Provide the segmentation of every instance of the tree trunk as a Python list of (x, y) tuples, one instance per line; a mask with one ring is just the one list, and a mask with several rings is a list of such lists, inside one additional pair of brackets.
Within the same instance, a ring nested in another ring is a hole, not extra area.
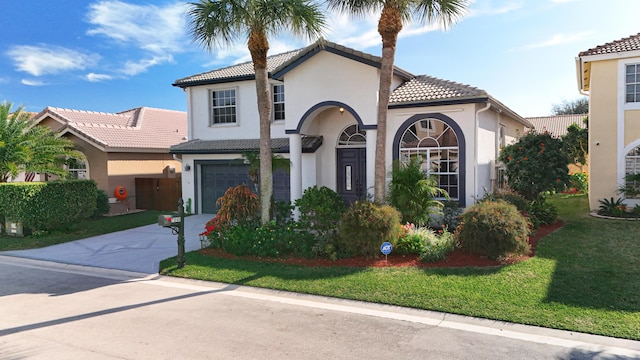
[(254, 65), (260, 128), (260, 189), (261, 223), (264, 225), (270, 221), (271, 200), (273, 191), (273, 180), (271, 148), (271, 109), (270, 92), (268, 80), (267, 65), (267, 54), (269, 47), (266, 34), (259, 32), (252, 32), (249, 38), (248, 45)]
[(376, 201), (380, 202), (384, 201), (386, 192), (386, 147), (387, 125), (387, 117), (395, 54), (397, 38), (398, 34), (402, 28), (402, 21), (400, 16), (396, 9), (384, 6), (378, 25), (378, 31), (381, 35), (383, 44), (380, 74), (378, 107), (377, 118), (377, 131), (375, 157), (374, 196)]

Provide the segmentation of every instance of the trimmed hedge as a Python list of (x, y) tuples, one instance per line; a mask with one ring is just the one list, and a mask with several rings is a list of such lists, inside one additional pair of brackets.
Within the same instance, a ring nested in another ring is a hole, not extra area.
[(72, 180), (68, 181), (37, 182), (21, 183), (0, 183), (0, 220), (7, 219), (21, 221), (24, 227), (34, 230), (55, 230), (68, 228), (73, 223), (91, 217), (95, 210), (98, 191), (96, 183), (91, 180)]

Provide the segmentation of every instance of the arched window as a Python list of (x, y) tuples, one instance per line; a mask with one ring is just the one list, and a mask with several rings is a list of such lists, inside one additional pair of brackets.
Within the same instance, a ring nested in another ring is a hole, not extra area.
[(360, 130), (358, 124), (353, 124), (345, 128), (340, 135), (337, 146), (340, 147), (366, 147), (366, 134), (364, 131)]
[[(633, 148), (630, 152), (626, 154), (625, 159), (625, 176), (637, 174), (640, 174), (640, 146), (636, 146), (638, 147)], [(630, 189), (640, 189), (640, 181), (635, 180), (631, 179), (625, 179), (625, 186)]]
[(452, 200), (458, 200), (459, 196), (459, 146), (457, 137), (453, 129), (443, 121), (433, 118), (424, 118), (416, 121), (405, 130), (400, 140), (399, 149), (399, 161), (406, 163), (415, 157), (421, 161), (423, 171), (436, 179), (438, 187), (446, 191)]

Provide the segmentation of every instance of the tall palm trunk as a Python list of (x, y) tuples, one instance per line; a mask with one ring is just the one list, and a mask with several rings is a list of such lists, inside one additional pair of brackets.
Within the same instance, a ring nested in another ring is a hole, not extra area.
[(271, 147), (271, 108), (270, 93), (268, 81), (267, 64), (267, 54), (269, 47), (268, 41), (265, 33), (260, 31), (252, 31), (249, 37), (248, 46), (253, 61), (255, 74), (260, 128), (260, 190), (261, 220), (262, 224), (268, 223), (270, 219), (270, 213), (271, 201), (273, 190), (273, 181)]
[(388, 106), (390, 94), (397, 37), (402, 28), (402, 20), (398, 11), (392, 6), (384, 5), (378, 25), (378, 31), (382, 38), (382, 54), (380, 74), (378, 107), (377, 118), (377, 131), (375, 157), (375, 169), (374, 184), (375, 200), (381, 202), (385, 199), (386, 189), (386, 150), (387, 120)]

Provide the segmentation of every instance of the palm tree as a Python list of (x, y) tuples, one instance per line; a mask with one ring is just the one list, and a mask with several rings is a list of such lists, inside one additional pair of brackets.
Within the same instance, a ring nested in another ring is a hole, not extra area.
[(309, 0), (200, 0), (200, 2), (190, 4), (190, 31), (195, 41), (211, 51), (215, 48), (232, 44), (237, 40), (246, 36), (248, 47), (254, 66), (260, 127), (260, 174), (261, 221), (265, 225), (270, 219), (271, 198), (273, 191), (273, 179), (271, 159), (271, 106), (267, 67), (267, 53), (269, 49), (268, 37), (286, 31), (298, 36), (306, 36), (310, 39), (320, 37), (325, 25), (324, 15), (317, 4)]
[(382, 202), (385, 197), (386, 181), (386, 170), (385, 166), (386, 150), (386, 134), (388, 105), (391, 89), (391, 85), (397, 37), (402, 28), (404, 23), (408, 22), (415, 16), (420, 23), (433, 22), (439, 22), (445, 28), (455, 22), (466, 10), (468, 0), (327, 0), (329, 9), (350, 13), (356, 16), (365, 16), (373, 11), (381, 13), (378, 25), (378, 31), (382, 39), (382, 52), (379, 85), (379, 94), (377, 118), (377, 129), (375, 163), (375, 181), (374, 185), (375, 199)]
[(11, 112), (13, 104), (5, 101), (0, 106), (0, 182), (7, 182), (11, 177), (15, 177), (22, 172), (37, 172), (55, 175), (63, 178), (69, 176), (64, 167), (65, 162), (71, 159), (82, 160), (84, 156), (74, 149), (75, 143), (59, 136), (48, 128), (41, 126), (36, 126), (30, 118), (29, 113), (23, 112), (23, 107), (19, 107), (15, 112)]
[[(261, 165), (259, 153), (254, 151), (248, 152), (243, 152), (242, 157), (243, 162), (249, 165), (248, 174), (250, 179), (253, 184), (256, 191), (258, 190), (258, 184), (260, 177), (260, 169)], [(285, 158), (280, 155), (272, 154), (272, 169), (275, 170), (281, 169), (284, 170), (289, 171), (290, 167), (290, 160)]]

